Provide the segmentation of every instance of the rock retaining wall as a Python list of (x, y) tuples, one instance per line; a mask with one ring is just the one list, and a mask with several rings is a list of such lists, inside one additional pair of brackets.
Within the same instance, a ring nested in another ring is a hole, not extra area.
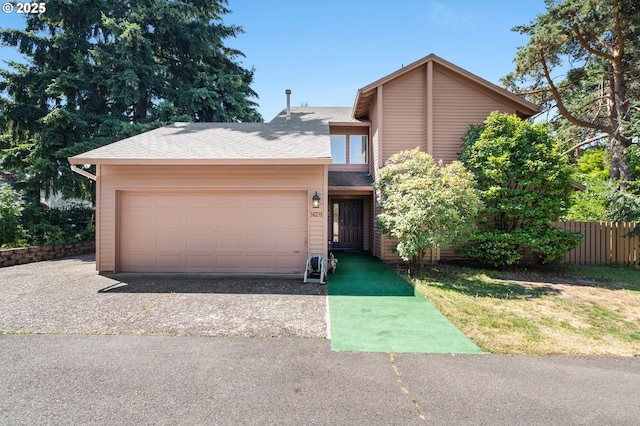
[(41, 261), (64, 257), (91, 253), (95, 252), (95, 241), (84, 241), (79, 242), (30, 247), (9, 249), (0, 250), (0, 267), (4, 267)]

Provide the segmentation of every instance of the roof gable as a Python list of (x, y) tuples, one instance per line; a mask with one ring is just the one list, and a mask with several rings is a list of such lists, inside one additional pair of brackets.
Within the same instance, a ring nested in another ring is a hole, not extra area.
[(438, 65), (441, 70), (454, 78), (467, 83), (478, 86), (484, 90), (512, 105), (519, 115), (527, 117), (531, 116), (539, 112), (538, 106), (508, 91), (433, 54), (431, 54), (406, 66), (359, 89), (354, 103), (353, 112), (353, 117), (363, 117), (367, 115), (370, 105), (377, 91), (378, 87), (398, 79), (431, 62)]

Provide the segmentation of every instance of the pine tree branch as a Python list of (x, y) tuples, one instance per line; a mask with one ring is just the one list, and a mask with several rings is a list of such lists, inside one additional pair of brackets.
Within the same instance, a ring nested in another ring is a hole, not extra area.
[(583, 146), (591, 143), (605, 138), (609, 136), (608, 134), (601, 134), (603, 135), (596, 136), (585, 140), (575, 145), (561, 154), (561, 156), (564, 156), (579, 148)]
[[(590, 53), (596, 56), (605, 58), (612, 61), (614, 57), (612, 53), (608, 53), (602, 51), (594, 48), (588, 43), (582, 34), (580, 30), (578, 25), (574, 22), (572, 24), (572, 28), (581, 46)], [(611, 52), (612, 49), (610, 45), (606, 43), (603, 39), (596, 35), (593, 37), (609, 52)]]
[(556, 87), (551, 78), (550, 74), (543, 51), (539, 50), (540, 58), (540, 63), (543, 69), (544, 74), (557, 106), (558, 110), (568, 121), (577, 126), (589, 128), (610, 134), (611, 130), (609, 127), (583, 120), (576, 117), (568, 111), (563, 102), (557, 87)]

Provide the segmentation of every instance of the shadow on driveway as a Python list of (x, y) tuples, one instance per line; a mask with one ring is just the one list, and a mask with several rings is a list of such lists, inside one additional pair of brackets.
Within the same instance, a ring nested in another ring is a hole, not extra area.
[(318, 284), (302, 284), (302, 277), (286, 276), (223, 275), (209, 274), (143, 274), (122, 273), (120, 274), (104, 275), (115, 283), (98, 291), (102, 293), (166, 293), (239, 294), (248, 294), (326, 296), (326, 286)]

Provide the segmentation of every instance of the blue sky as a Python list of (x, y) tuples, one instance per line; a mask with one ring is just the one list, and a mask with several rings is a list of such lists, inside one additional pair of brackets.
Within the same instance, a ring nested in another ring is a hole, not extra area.
[[(511, 31), (512, 26), (526, 24), (545, 12), (544, 0), (376, 0), (323, 0), (319, 1), (285, 0), (230, 0), (228, 6), (233, 12), (224, 18), (224, 23), (242, 26), (245, 32), (236, 38), (227, 40), (226, 44), (243, 52), (246, 57), (239, 60), (247, 68), (256, 68), (253, 88), (259, 95), (260, 112), (267, 122), (286, 106), (285, 89), (292, 89), (292, 106), (305, 103), (311, 106), (352, 106), (358, 89), (416, 60), (433, 53), (491, 82), (499, 84), (499, 79), (514, 68), (513, 62), (518, 46), (526, 44), (527, 38)], [(0, 13), (0, 27), (23, 27), (22, 17), (14, 12), (9, 14)], [(14, 55), (8, 48), (0, 48), (0, 58), (5, 59)]]

